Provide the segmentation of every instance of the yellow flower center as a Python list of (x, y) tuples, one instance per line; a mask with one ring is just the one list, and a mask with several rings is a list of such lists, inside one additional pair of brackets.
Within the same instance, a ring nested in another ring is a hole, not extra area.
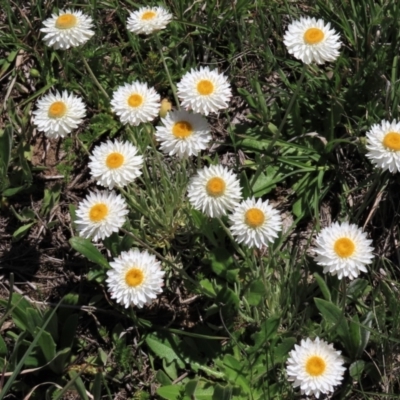
[(107, 205), (102, 203), (98, 203), (91, 207), (89, 214), (89, 217), (92, 222), (99, 222), (103, 220), (108, 214), (108, 209)]
[(133, 94), (128, 98), (128, 102), (129, 106), (130, 106), (135, 108), (140, 106), (143, 102), (143, 98), (141, 95), (137, 94)]
[(245, 222), (249, 227), (253, 228), (257, 228), (261, 226), (264, 223), (265, 219), (265, 215), (260, 209), (256, 208), (252, 208), (248, 210), (247, 210), (245, 214)]
[(107, 156), (106, 163), (107, 167), (111, 169), (119, 168), (124, 162), (124, 157), (122, 154), (114, 152), (115, 153), (111, 153)]
[(312, 376), (319, 376), (323, 374), (326, 368), (326, 364), (324, 360), (319, 356), (312, 356), (307, 360), (306, 365), (306, 367), (305, 367), (308, 374)]
[(200, 81), (199, 81), (197, 85), (197, 91), (202, 95), (210, 95), (214, 90), (214, 84), (209, 80), (205, 79)]
[(60, 101), (56, 101), (50, 105), (48, 112), (48, 117), (53, 118), (60, 118), (64, 116), (67, 110), (67, 108), (64, 102)]
[(72, 14), (64, 14), (60, 16), (59, 16), (56, 21), (55, 24), (56, 28), (61, 29), (68, 29), (72, 28), (76, 26), (78, 21), (77, 20), (76, 16)]
[(337, 240), (336, 241), (334, 245), (334, 250), (337, 255), (342, 258), (347, 258), (351, 256), (354, 252), (356, 247), (354, 243), (351, 239), (345, 237)]
[(156, 12), (150, 10), (145, 12), (144, 12), (141, 18), (143, 20), (150, 20), (156, 17)]
[(207, 182), (206, 186), (206, 190), (209, 196), (214, 197), (219, 197), (223, 195), (225, 191), (226, 185), (224, 181), (224, 180), (219, 177), (213, 177)]
[(308, 28), (304, 34), (304, 40), (307, 44), (312, 45), (320, 43), (324, 38), (324, 34), (322, 30), (318, 28)]
[(140, 285), (143, 281), (144, 279), (144, 275), (142, 271), (140, 269), (133, 267), (126, 272), (125, 277), (125, 281), (128, 286), (132, 287), (136, 287)]
[(192, 135), (193, 131), (192, 125), (189, 122), (185, 121), (179, 121), (174, 124), (174, 125), (172, 129), (172, 132), (175, 137), (179, 139), (184, 139)]
[(398, 151), (400, 150), (400, 133), (394, 132), (390, 132), (386, 134), (383, 140), (383, 144), (386, 148), (391, 150)]

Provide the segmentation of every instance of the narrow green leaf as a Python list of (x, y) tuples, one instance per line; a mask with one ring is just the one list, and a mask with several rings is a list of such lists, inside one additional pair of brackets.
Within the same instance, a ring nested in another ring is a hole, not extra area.
[(331, 295), (328, 287), (325, 281), (318, 273), (314, 273), (314, 276), (321, 291), (326, 301), (331, 302)]
[(77, 251), (86, 257), (91, 261), (97, 264), (106, 269), (110, 269), (109, 263), (96, 247), (92, 244), (90, 240), (84, 238), (78, 237), (72, 237), (69, 241), (70, 245)]
[(21, 239), (28, 233), (30, 229), (36, 222), (36, 221), (29, 223), (24, 225), (20, 227), (13, 233), (12, 237), (12, 241), (15, 242), (16, 242)]
[[(49, 362), (54, 359), (54, 358), (56, 354), (56, 345), (50, 333), (49, 333), (45, 331), (40, 335), (38, 342), (38, 344), (45, 358), (46, 362)], [(35, 333), (35, 337), (38, 333), (40, 328), (37, 328)]]

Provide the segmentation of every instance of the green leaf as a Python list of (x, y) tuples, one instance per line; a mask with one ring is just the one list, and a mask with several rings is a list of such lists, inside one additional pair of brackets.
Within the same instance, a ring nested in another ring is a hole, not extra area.
[(224, 278), (229, 282), (233, 283), (233, 282), (237, 281), (238, 269), (233, 269), (234, 265), (234, 261), (231, 252), (229, 252), (224, 248), (218, 247), (214, 249), (209, 255), (209, 259), (205, 261), (211, 262), (211, 268), (213, 272), (220, 276)]
[[(52, 337), (51, 334), (46, 331), (44, 331), (40, 337), (38, 341), (38, 344), (45, 358), (46, 362), (49, 362), (54, 359), (54, 358), (56, 354), (56, 346)], [(40, 328), (36, 328), (35, 337), (38, 332)]]
[(164, 386), (157, 389), (157, 394), (163, 398), (163, 399), (172, 400), (181, 400), (181, 396), (183, 392), (183, 386), (171, 385), (169, 386)]
[(343, 341), (346, 345), (346, 347), (349, 347), (349, 338), (348, 334), (349, 330), (347, 322), (343, 314), (342, 310), (335, 305), (327, 301), (318, 298), (314, 298), (314, 301), (318, 309), (321, 313), (326, 322), (332, 325), (337, 331), (339, 335)]
[(252, 188), (255, 197), (260, 197), (270, 192), (275, 188), (277, 183), (281, 180), (283, 175), (278, 172), (279, 169), (276, 167), (268, 166), (265, 171), (267, 173), (261, 173), (257, 178), (256, 183), (255, 181)]
[(228, 354), (223, 357), (223, 365), (225, 372), (231, 383), (240, 386), (243, 390), (247, 394), (251, 393), (251, 386), (249, 381), (248, 381), (246, 376), (248, 372), (247, 369), (248, 368), (245, 363), (241, 363), (237, 360), (231, 355)]
[(262, 323), (260, 327), (260, 331), (252, 335), (252, 339), (254, 340), (254, 346), (249, 349), (249, 353), (253, 354), (259, 350), (262, 346), (266, 345), (268, 341), (275, 337), (280, 324), (280, 317), (271, 317)]
[(15, 231), (12, 236), (12, 241), (15, 242), (16, 242), (21, 239), (28, 233), (30, 229), (36, 222), (35, 221), (22, 226)]
[(68, 372), (78, 393), (80, 397), (80, 399), (87, 400), (89, 400), (84, 383), (80, 376), (74, 371), (72, 370)]
[(257, 280), (252, 282), (249, 288), (246, 297), (247, 302), (248, 301), (249, 305), (256, 306), (258, 306), (263, 299), (266, 293), (266, 289), (264, 284), (261, 280)]
[(331, 302), (331, 295), (328, 287), (325, 281), (318, 273), (314, 273), (314, 276), (321, 291), (326, 301)]
[(238, 308), (239, 302), (240, 302), (238, 297), (235, 292), (226, 286), (225, 286), (218, 292), (216, 300), (217, 303), (222, 303), (222, 305), (227, 306), (234, 307), (235, 309)]
[(156, 374), (156, 379), (161, 385), (166, 386), (171, 385), (172, 383), (171, 379), (165, 374), (163, 370), (158, 370)]
[(350, 345), (351, 345), (350, 349), (347, 349), (351, 355), (353, 359), (357, 358), (357, 356), (361, 355), (359, 351), (362, 347), (362, 343), (361, 332), (360, 322), (357, 314), (353, 316), (352, 320), (349, 321), (349, 331)]
[(350, 365), (349, 370), (350, 375), (355, 381), (359, 381), (361, 379), (363, 370), (364, 370), (365, 364), (366, 363), (362, 360), (357, 360)]
[(289, 337), (291, 338), (286, 338), (282, 340), (282, 343), (277, 346), (274, 353), (274, 364), (280, 364), (286, 361), (289, 352), (294, 346), (297, 342), (295, 338)]
[(0, 356), (6, 356), (7, 354), (8, 353), (6, 344), (2, 336), (0, 334)]
[(65, 369), (68, 365), (68, 360), (70, 355), (71, 349), (72, 348), (64, 348), (56, 353), (55, 357), (49, 365), (49, 368), (55, 373), (59, 375), (61, 375)]
[(145, 342), (154, 353), (161, 358), (166, 360), (168, 364), (173, 361), (177, 361), (180, 365), (184, 366), (184, 364), (181, 357), (172, 347), (178, 348), (179, 343), (175, 336), (171, 335), (166, 335), (166, 337), (160, 338), (155, 334), (151, 334), (146, 336)]
[(70, 245), (77, 251), (83, 255), (91, 261), (106, 269), (110, 269), (109, 263), (96, 247), (92, 244), (90, 240), (84, 238), (78, 237), (72, 237), (69, 241)]
[(12, 145), (13, 137), (13, 130), (11, 125), (7, 125), (4, 130), (0, 130), (0, 180), (4, 179), (7, 174), (7, 170), (10, 162)]

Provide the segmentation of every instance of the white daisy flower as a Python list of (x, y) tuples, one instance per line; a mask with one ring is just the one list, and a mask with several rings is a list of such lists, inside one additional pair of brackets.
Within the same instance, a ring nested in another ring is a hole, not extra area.
[(122, 196), (113, 192), (104, 191), (102, 192), (90, 192), (87, 196), (78, 206), (76, 213), (77, 219), (75, 223), (81, 237), (94, 240), (95, 241), (109, 237), (114, 232), (118, 232), (125, 222), (127, 214), (129, 213), (126, 202)]
[(371, 161), (374, 164), (378, 167), (384, 170), (389, 170), (391, 173), (400, 172), (400, 123), (395, 120), (391, 122), (384, 120), (380, 124), (376, 124), (372, 126), (370, 131), (366, 133), (367, 140), (367, 144), (366, 148), (370, 151), (366, 155)]
[(76, 11), (67, 9), (69, 10), (59, 12), (59, 14), (53, 14), (51, 18), (46, 19), (43, 23), (45, 27), (40, 30), (46, 34), (43, 39), (46, 45), (54, 48), (63, 50), (81, 45), (85, 43), (94, 35), (92, 19), (90, 16), (84, 14), (80, 11)]
[(341, 224), (337, 222), (321, 230), (316, 239), (317, 247), (313, 250), (318, 254), (315, 258), (317, 264), (324, 267), (323, 273), (329, 272), (333, 275), (337, 275), (339, 279), (346, 277), (350, 279), (356, 278), (360, 272), (367, 272), (365, 265), (372, 263), (374, 257), (372, 253), (374, 249), (370, 246), (372, 240), (367, 239), (367, 235), (356, 225), (345, 222)]
[(160, 121), (165, 125), (156, 127), (156, 131), (155, 135), (158, 141), (161, 142), (161, 150), (165, 153), (171, 155), (175, 154), (181, 158), (187, 157), (192, 155), (196, 156), (200, 151), (206, 149), (211, 139), (210, 128), (205, 118), (199, 114), (192, 114), (183, 110), (181, 111), (170, 111), (165, 118)]
[(165, 9), (161, 7), (142, 7), (138, 10), (130, 13), (127, 22), (127, 29), (132, 32), (136, 34), (145, 34), (147, 35), (159, 30), (165, 29), (167, 25), (171, 20), (173, 16)]
[(111, 101), (112, 109), (120, 118), (122, 123), (136, 126), (143, 122), (151, 121), (158, 115), (160, 108), (160, 96), (153, 88), (149, 88), (147, 84), (136, 81), (130, 84), (126, 83), (122, 86), (118, 87), (114, 93)]
[(145, 251), (141, 252), (137, 249), (132, 249), (126, 252), (122, 252), (119, 257), (110, 263), (111, 268), (107, 273), (108, 277), (106, 280), (111, 297), (126, 308), (134, 305), (140, 308), (149, 303), (156, 298), (158, 294), (162, 292), (163, 278), (165, 272), (161, 270), (161, 264), (154, 256)]
[(107, 187), (111, 189), (115, 186), (122, 187), (134, 181), (137, 177), (141, 175), (141, 170), (143, 163), (143, 156), (137, 155), (138, 150), (134, 145), (129, 142), (121, 142), (117, 140), (113, 142), (109, 139), (107, 142), (95, 147), (90, 158), (89, 166), (91, 175), (97, 180), (97, 184)]
[(192, 109), (195, 113), (199, 113), (207, 115), (211, 112), (216, 112), (220, 109), (227, 108), (230, 99), (232, 95), (230, 85), (226, 77), (215, 70), (210, 70), (208, 66), (206, 67), (200, 67), (200, 70), (193, 69), (184, 75), (181, 80), (177, 85), (177, 93), (182, 102), (182, 107), (188, 110)]
[(210, 217), (220, 217), (237, 206), (242, 197), (241, 192), (240, 184), (235, 174), (234, 174), (226, 168), (220, 165), (211, 165), (210, 167), (206, 167), (198, 171), (196, 176), (192, 177), (188, 186), (188, 197), (190, 202), (194, 208), (201, 211)]
[(323, 20), (307, 17), (303, 17), (298, 21), (292, 22), (288, 27), (283, 40), (288, 49), (289, 53), (306, 64), (316, 63), (321, 64), (334, 61), (339, 55), (339, 49), (341, 45), (339, 36), (334, 29), (330, 29), (330, 23), (325, 24)]
[(267, 200), (263, 203), (261, 199), (256, 200), (252, 198), (243, 201), (233, 212), (233, 214), (229, 217), (231, 225), (230, 229), (233, 235), (235, 236), (238, 243), (243, 243), (247, 246), (260, 248), (267, 245), (269, 241), (271, 244), (282, 229), (282, 221), (279, 212), (269, 205)]
[(37, 110), (33, 111), (34, 118), (33, 122), (37, 127), (39, 131), (43, 131), (45, 135), (51, 138), (65, 137), (65, 136), (78, 127), (78, 125), (82, 122), (86, 115), (86, 107), (81, 98), (65, 91), (60, 94), (59, 92), (53, 93), (49, 93), (37, 101)]
[(334, 391), (334, 387), (340, 384), (343, 379), (343, 375), (346, 368), (343, 366), (344, 362), (340, 351), (336, 351), (332, 345), (317, 337), (314, 341), (308, 338), (305, 340), (301, 340), (300, 346), (296, 344), (294, 349), (289, 353), (286, 370), (289, 377), (288, 379), (293, 382), (293, 387), (300, 387), (301, 393), (309, 396), (314, 395), (317, 399), (321, 394), (327, 394)]

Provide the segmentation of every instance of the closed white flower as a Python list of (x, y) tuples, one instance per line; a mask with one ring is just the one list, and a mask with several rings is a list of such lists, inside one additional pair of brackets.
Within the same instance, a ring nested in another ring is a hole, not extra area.
[(367, 144), (366, 148), (370, 151), (366, 155), (371, 161), (375, 165), (383, 170), (388, 170), (392, 173), (400, 172), (400, 123), (395, 120), (391, 122), (384, 120), (380, 124), (376, 124), (372, 126), (370, 131), (366, 133), (367, 140)]
[(136, 81), (130, 84), (127, 83), (117, 88), (113, 95), (111, 102), (113, 112), (117, 114), (123, 124), (128, 124), (136, 126), (143, 122), (151, 121), (158, 115), (160, 108), (160, 96), (153, 88), (149, 88), (146, 83), (141, 83)]
[(283, 40), (287, 48), (289, 53), (306, 64), (316, 63), (321, 64), (334, 61), (338, 58), (341, 45), (339, 36), (334, 29), (330, 29), (330, 23), (325, 24), (323, 20), (307, 17), (301, 17), (299, 21), (295, 21), (290, 24), (285, 34)]
[(138, 10), (130, 13), (127, 22), (127, 26), (128, 30), (136, 34), (145, 34), (147, 35), (159, 30), (165, 29), (167, 25), (172, 19), (172, 15), (165, 9), (161, 7), (142, 7)]
[(209, 67), (202, 67), (198, 70), (193, 69), (184, 75), (181, 80), (177, 85), (178, 92), (177, 93), (182, 102), (181, 106), (188, 110), (192, 110), (196, 113), (207, 115), (211, 112), (217, 112), (218, 110), (227, 108), (232, 95), (230, 85), (226, 77), (215, 70), (210, 70)]
[(114, 232), (118, 232), (125, 222), (127, 214), (129, 213), (125, 199), (120, 195), (113, 192), (104, 191), (102, 192), (90, 192), (86, 198), (78, 205), (76, 212), (77, 219), (75, 223), (80, 236), (89, 239), (96, 241), (109, 237)]
[(162, 271), (160, 262), (152, 255), (145, 251), (141, 252), (137, 249), (132, 249), (126, 252), (122, 252), (119, 257), (110, 262), (111, 269), (107, 273), (108, 277), (106, 280), (111, 297), (126, 308), (133, 306), (141, 308), (146, 304), (150, 304), (162, 290), (163, 283), (164, 271)]
[(90, 157), (89, 167), (91, 175), (95, 178), (98, 184), (112, 189), (115, 185), (122, 187), (134, 181), (137, 177), (141, 175), (141, 170), (143, 163), (143, 156), (137, 155), (138, 150), (134, 145), (129, 142), (121, 142), (117, 140), (113, 142), (109, 140), (94, 148), (93, 153)]
[(278, 233), (282, 230), (282, 223), (280, 215), (278, 211), (268, 204), (268, 200), (264, 202), (260, 199), (256, 200), (252, 198), (243, 201), (233, 212), (229, 217), (231, 225), (230, 230), (235, 237), (238, 243), (243, 243), (249, 247), (255, 247), (259, 248), (273, 242), (278, 237)]
[(211, 217), (219, 217), (234, 209), (242, 198), (240, 184), (237, 176), (226, 168), (220, 165), (211, 165), (210, 167), (206, 167), (198, 171), (196, 175), (190, 180), (188, 188), (188, 197), (190, 202), (195, 209), (200, 210), (205, 214)]
[(343, 375), (345, 370), (343, 358), (341, 356), (341, 352), (334, 349), (333, 345), (321, 340), (317, 337), (314, 341), (308, 338), (301, 341), (300, 345), (295, 345), (295, 349), (290, 351), (286, 369), (289, 381), (293, 381), (293, 387), (300, 387), (301, 393), (310, 396), (314, 395), (317, 399), (322, 394), (328, 394), (334, 392), (334, 387), (340, 384), (343, 379)]
[(46, 34), (43, 39), (46, 45), (54, 48), (63, 50), (81, 45), (88, 41), (94, 34), (93, 27), (92, 18), (84, 14), (81, 11), (67, 10), (65, 11), (60, 11), (58, 15), (54, 14), (43, 22), (44, 27), (40, 30)]
[(210, 129), (206, 119), (202, 115), (194, 114), (183, 110), (179, 111), (172, 111), (168, 113), (166, 117), (161, 120), (163, 126), (157, 126), (155, 135), (157, 139), (161, 144), (161, 150), (165, 153), (171, 155), (176, 155), (181, 158), (194, 155), (195, 156), (202, 150), (206, 149), (211, 139)]
[(59, 92), (53, 93), (49, 93), (37, 101), (37, 110), (33, 111), (34, 118), (33, 122), (39, 131), (43, 131), (47, 137), (53, 138), (64, 137), (79, 126), (78, 125), (82, 122), (86, 115), (86, 108), (82, 99), (72, 94), (68, 94), (68, 91), (63, 91), (61, 95)]
[(362, 229), (353, 224), (346, 222), (341, 224), (336, 222), (330, 226), (322, 229), (316, 239), (316, 247), (314, 250), (317, 255), (315, 258), (317, 264), (324, 267), (323, 273), (329, 272), (333, 275), (337, 275), (339, 279), (346, 277), (353, 279), (357, 277), (361, 272), (367, 272), (366, 265), (372, 263), (373, 255), (373, 248), (369, 245), (373, 242), (368, 239)]

